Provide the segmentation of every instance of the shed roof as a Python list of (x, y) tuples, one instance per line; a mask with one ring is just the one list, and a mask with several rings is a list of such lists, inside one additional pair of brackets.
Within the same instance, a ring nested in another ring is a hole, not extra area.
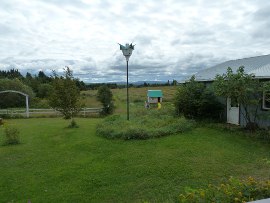
[(200, 71), (194, 75), (197, 81), (210, 81), (214, 80), (216, 75), (218, 74), (222, 75), (222, 74), (226, 73), (228, 67), (231, 67), (234, 73), (241, 66), (245, 66), (245, 72), (249, 74), (254, 74), (256, 78), (270, 78), (270, 55), (262, 55), (264, 56), (259, 56), (253, 57), (234, 60), (227, 61), (204, 70)]
[(147, 96), (150, 97), (163, 97), (163, 95), (162, 90), (148, 90)]

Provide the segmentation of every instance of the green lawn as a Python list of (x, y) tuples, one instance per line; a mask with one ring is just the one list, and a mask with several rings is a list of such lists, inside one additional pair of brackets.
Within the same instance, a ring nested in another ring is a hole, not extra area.
[[(270, 164), (266, 161), (270, 159), (270, 146), (243, 136), (207, 128), (198, 128), (188, 133), (165, 137), (158, 139), (125, 141), (121, 140), (108, 140), (95, 135), (95, 126), (102, 119), (76, 119), (81, 128), (75, 129), (67, 129), (68, 122), (58, 118), (48, 118), (46, 119), (28, 119), (8, 120), (8, 124), (12, 124), (20, 129), (21, 133), (22, 144), (14, 146), (0, 146), (0, 202), (26, 202), (30, 200), (34, 202), (139, 202), (143, 201), (158, 202), (173, 202), (184, 189), (189, 186), (198, 188), (203, 187), (209, 183), (217, 183), (230, 176), (241, 178), (252, 176), (258, 179), (270, 179)], [(0, 138), (4, 132), (0, 127)]]

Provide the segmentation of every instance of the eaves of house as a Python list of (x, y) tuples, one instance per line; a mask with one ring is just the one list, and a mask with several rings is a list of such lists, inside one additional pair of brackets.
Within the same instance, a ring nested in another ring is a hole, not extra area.
[(205, 82), (214, 80), (217, 74), (221, 75), (225, 73), (226, 73), (228, 67), (232, 68), (233, 72), (237, 72), (236, 71), (240, 66), (244, 66), (245, 70), (246, 73), (255, 75), (255, 78), (264, 79), (270, 79), (270, 55), (262, 55), (264, 56), (259, 56), (253, 57), (234, 60), (227, 61), (207, 69), (205, 69), (196, 73), (195, 76), (196, 81), (205, 81)]

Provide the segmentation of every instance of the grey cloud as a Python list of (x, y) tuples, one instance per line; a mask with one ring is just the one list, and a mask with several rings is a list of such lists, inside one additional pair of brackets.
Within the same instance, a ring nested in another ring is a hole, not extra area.
[(270, 21), (268, 17), (270, 5), (263, 0), (227, 1), (194, 0), (190, 1), (167, 0), (161, 1), (150, 0), (145, 2), (131, 1), (125, 2), (116, 0), (110, 1), (49, 0), (36, 1), (32, 0), (26, 1), (16, 0), (12, 1), (2, 0), (0, 4), (0, 16), (2, 20), (0, 24), (0, 69), (14, 67), (24, 71), (28, 70), (34, 72), (40, 69), (48, 71), (55, 69), (61, 73), (62, 69), (67, 65), (71, 67), (76, 75), (86, 81), (114, 81), (125, 80), (125, 59), (116, 43), (135, 42), (136, 46), (129, 63), (131, 80), (156, 80), (180, 79), (204, 68), (215, 65), (229, 59), (235, 59), (259, 54), (269, 54), (270, 30)]
[(185, 44), (190, 45), (197, 44), (195, 45), (201, 44), (205, 44), (206, 42), (211, 43), (216, 42), (216, 38), (213, 36), (206, 36), (208, 37), (204, 36), (196, 37), (188, 36), (190, 37), (186, 37), (179, 41), (179, 43), (185, 45)]
[(257, 10), (252, 16), (253, 17), (251, 22), (254, 24), (254, 29), (252, 33), (252, 37), (255, 39), (259, 39), (267, 41), (269, 41), (270, 37), (270, 27), (269, 29), (270, 23), (269, 15), (270, 11), (270, 5), (269, 5)]
[(154, 37), (143, 35), (139, 35), (135, 36), (134, 40), (135, 44), (138, 43), (143, 46), (151, 45), (152, 44), (152, 40), (156, 37)]
[(5, 36), (10, 35), (14, 35), (16, 32), (16, 30), (9, 25), (1, 23), (0, 24), (0, 35)]
[(263, 21), (265, 21), (269, 20), (270, 6), (264, 6), (264, 7), (257, 10), (253, 15), (254, 20), (258, 22)]
[(252, 37), (254, 37), (256, 39), (261, 39), (269, 42), (270, 38), (270, 29), (268, 29), (269, 27), (267, 26), (270, 26), (270, 22), (268, 23), (267, 23), (262, 26), (259, 27), (262, 29), (258, 30), (255, 30), (252, 35)]
[(170, 44), (173, 46), (180, 44), (181, 40), (179, 39), (175, 39), (173, 40), (172, 40)]
[(83, 8), (86, 6), (88, 6), (80, 0), (47, 0), (44, 2), (49, 3), (59, 6), (73, 6)]
[(195, 37), (200, 37), (204, 36), (203, 37), (212, 35), (214, 34), (213, 31), (208, 30), (204, 28), (198, 27), (195, 31), (195, 29), (189, 31), (185, 33), (185, 35)]

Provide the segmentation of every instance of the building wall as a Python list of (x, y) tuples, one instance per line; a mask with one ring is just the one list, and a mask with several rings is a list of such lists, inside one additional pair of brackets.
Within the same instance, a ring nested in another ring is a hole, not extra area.
[[(259, 127), (264, 128), (270, 127), (270, 111), (268, 110), (263, 110), (261, 106), (259, 106), (258, 111), (257, 124), (258, 122)], [(243, 106), (240, 106), (240, 124), (241, 126), (245, 126), (246, 125), (246, 121), (244, 115), (243, 116), (244, 111), (243, 110)], [(251, 106), (247, 109), (250, 111), (255, 112), (256, 108)], [(252, 120), (254, 118), (253, 116)]]
[[(270, 111), (268, 110), (264, 110), (262, 109), (262, 105), (261, 103), (258, 109), (258, 118), (257, 120), (259, 127), (263, 128), (270, 127)], [(218, 99), (224, 106), (224, 113), (225, 114), (221, 115), (225, 122), (226, 120), (227, 122), (227, 99), (222, 97), (218, 97)], [(244, 127), (246, 126), (246, 122), (245, 118), (243, 114), (244, 113), (243, 108), (243, 106), (240, 106), (240, 117), (239, 121), (240, 126)], [(204, 84), (208, 87), (210, 87), (212, 84), (212, 82), (207, 82)], [(250, 106), (248, 109), (250, 110), (248, 111), (255, 111), (255, 108)]]
[[(151, 103), (158, 103), (158, 98), (150, 97), (148, 97), (148, 102)], [(160, 102), (162, 102), (162, 98), (160, 98)]]

